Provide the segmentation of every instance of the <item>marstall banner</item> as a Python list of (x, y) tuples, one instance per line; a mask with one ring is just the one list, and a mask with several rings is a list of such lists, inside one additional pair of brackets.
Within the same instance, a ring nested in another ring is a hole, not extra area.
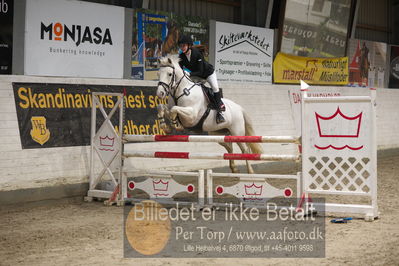
[(123, 78), (123, 70), (125, 38), (124, 34), (125, 10), (121, 7), (80, 1), (52, 0), (37, 0), (33, 1), (26, 1), (25, 42), (24, 55), (25, 69), (24, 75), (31, 75), (106, 78)]
[(209, 39), (208, 32), (209, 24), (208, 20), (201, 17), (187, 16), (180, 16), (167, 12), (139, 9), (135, 11), (133, 18), (132, 55), (132, 78), (135, 79), (157, 80), (157, 59), (168, 54), (177, 54), (179, 51), (178, 40), (181, 35), (189, 35), (193, 40), (194, 46), (198, 48), (202, 51), (206, 60), (208, 56), (208, 47)]
[[(92, 92), (115, 92), (126, 93), (124, 97), (125, 103), (125, 122), (123, 128), (123, 134), (136, 134), (140, 135), (165, 134), (160, 128), (157, 118), (157, 105), (161, 103), (165, 104), (167, 100), (160, 100), (155, 94), (156, 87), (109, 86), (99, 85), (53, 84), (23, 83), (14, 83), (13, 85), (22, 149), (39, 148), (81, 146), (90, 145)], [(100, 99), (107, 113), (112, 109), (117, 101), (116, 97), (107, 96)], [(118, 125), (118, 114), (112, 116), (112, 125)], [(101, 123), (101, 114), (97, 111), (98, 122)]]
[(274, 31), (269, 29), (219, 22), (211, 23), (211, 27), (215, 27), (214, 31), (215, 33), (215, 60), (214, 64), (217, 75), (219, 81), (234, 82), (251, 82), (272, 83), (273, 40)]
[(348, 82), (348, 57), (332, 58), (317, 58), (293, 56), (281, 53), (278, 53), (273, 64), (274, 83), (284, 83), (297, 84), (301, 79), (310, 84), (323, 85), (346, 85)]

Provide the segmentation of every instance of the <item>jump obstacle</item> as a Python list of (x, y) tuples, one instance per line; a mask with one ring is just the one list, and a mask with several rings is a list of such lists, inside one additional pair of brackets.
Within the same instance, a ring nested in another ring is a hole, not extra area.
[[(302, 89), (302, 94), (300, 121), (301, 127), (301, 137), (289, 136), (242, 136), (134, 135), (122, 135), (123, 117), (123, 95), (114, 93), (93, 93), (93, 104), (92, 111), (90, 187), (88, 193), (88, 200), (94, 197), (115, 200), (120, 204), (131, 200), (127, 191), (138, 190), (143, 191), (152, 198), (170, 198), (181, 192), (191, 193), (198, 192), (197, 204), (215, 205), (213, 195), (231, 195), (240, 199), (248, 199), (282, 197), (293, 197), (293, 188), (278, 189), (270, 185), (266, 180), (273, 179), (290, 179), (296, 181), (297, 198), (305, 199), (314, 194), (326, 196), (366, 197), (369, 204), (348, 204), (329, 202), (319, 206), (314, 202), (316, 209), (322, 206), (325, 212), (363, 214), (368, 221), (378, 217), (377, 194), (375, 89), (370, 90), (370, 96), (346, 96), (322, 98), (307, 96), (307, 89)], [(194, 172), (139, 170), (128, 172), (123, 170), (124, 161), (132, 157), (189, 159), (255, 160), (272, 161), (301, 161), (302, 172), (292, 175), (279, 175), (215, 173), (211, 170)], [(301, 144), (302, 155), (236, 154), (223, 153), (162, 152), (144, 151), (124, 152), (124, 143), (131, 142), (244, 142)], [(100, 95), (117, 96), (119, 101), (107, 115), (100, 100)], [(113, 192), (96, 188), (107, 171), (117, 189)], [(214, 185), (214, 177), (228, 178), (239, 177), (239, 182), (232, 186)], [(197, 179), (197, 184), (181, 185), (173, 179), (177, 176), (191, 176)], [(110, 119), (119, 110), (118, 133)], [(94, 166), (96, 154), (103, 167), (100, 172), (96, 173)], [(101, 112), (104, 121), (97, 131), (97, 109)], [(143, 182), (128, 181), (127, 174), (134, 178), (147, 176)]]

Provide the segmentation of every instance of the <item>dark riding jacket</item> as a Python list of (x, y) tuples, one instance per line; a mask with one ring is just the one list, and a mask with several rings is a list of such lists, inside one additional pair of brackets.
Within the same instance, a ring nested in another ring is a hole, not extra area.
[(181, 59), (179, 63), (182, 68), (184, 67), (191, 71), (191, 76), (196, 76), (205, 79), (209, 76), (214, 72), (214, 67), (209, 63), (205, 60), (201, 52), (197, 49), (192, 47), (191, 50), (191, 54), (190, 61), (189, 61), (184, 53), (179, 54), (179, 58)]

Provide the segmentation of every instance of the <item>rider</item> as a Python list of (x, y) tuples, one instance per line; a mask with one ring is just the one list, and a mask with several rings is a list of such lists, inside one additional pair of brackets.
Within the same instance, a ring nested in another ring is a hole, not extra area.
[(214, 98), (216, 102), (217, 106), (216, 122), (218, 123), (226, 122), (221, 112), (225, 111), (225, 106), (221, 99), (221, 95), (218, 84), (215, 71), (213, 66), (205, 60), (201, 52), (196, 48), (192, 47), (193, 43), (191, 37), (184, 35), (179, 38), (178, 43), (180, 50), (181, 48), (182, 53), (180, 53), (179, 58), (181, 59), (179, 63), (182, 68), (184, 67), (191, 71), (190, 75), (199, 77), (207, 80), (211, 87), (214, 93)]

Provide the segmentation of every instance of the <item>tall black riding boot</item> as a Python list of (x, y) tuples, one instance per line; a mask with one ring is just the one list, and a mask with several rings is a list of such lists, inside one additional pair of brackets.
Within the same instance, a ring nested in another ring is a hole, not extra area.
[(218, 110), (222, 112), (225, 111), (225, 106), (221, 99), (221, 95), (220, 91), (215, 93), (214, 92), (214, 97), (216, 105), (217, 105)]
[(221, 99), (221, 97), (220, 92), (216, 92), (215, 94), (214, 92), (214, 98), (216, 105), (217, 109), (216, 118), (216, 122), (217, 124), (225, 122), (225, 118), (223, 116), (221, 112), (225, 111), (225, 106)]

